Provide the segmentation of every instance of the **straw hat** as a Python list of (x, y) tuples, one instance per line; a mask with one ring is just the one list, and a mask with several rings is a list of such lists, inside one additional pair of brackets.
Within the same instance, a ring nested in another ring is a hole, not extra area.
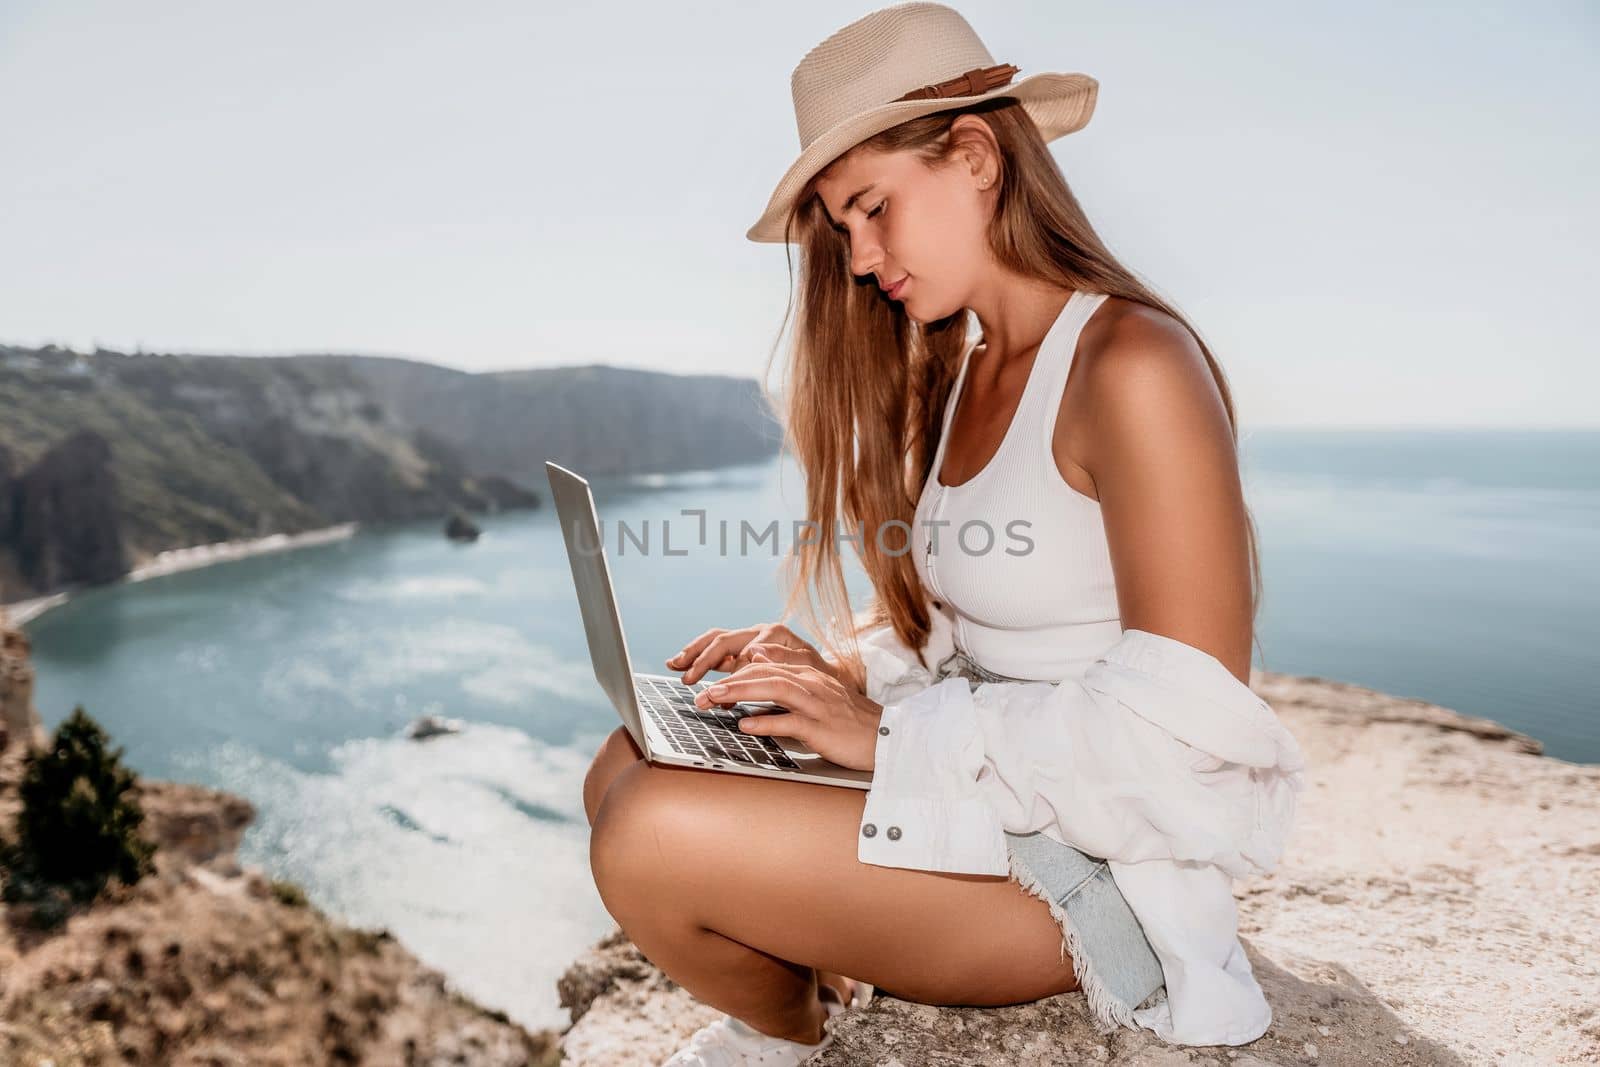
[(1011, 84), (1018, 67), (1009, 63), (998, 64), (964, 17), (949, 6), (930, 2), (907, 2), (877, 10), (841, 28), (806, 53), (790, 77), (801, 152), (779, 182), (763, 214), (746, 234), (751, 241), (783, 243), (785, 223), (800, 189), (822, 168), (868, 137), (912, 118), (1001, 96), (1018, 99), (1047, 141), (1083, 128), (1093, 113), (1098, 87), (1096, 79), (1082, 73), (1036, 73)]

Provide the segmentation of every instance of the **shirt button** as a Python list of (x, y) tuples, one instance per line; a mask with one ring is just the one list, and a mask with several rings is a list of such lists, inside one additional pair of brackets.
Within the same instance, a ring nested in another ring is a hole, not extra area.
[(887, 831), (887, 837), (891, 840), (899, 840), (901, 836), (901, 831), (899, 827), (891, 825)]
[(876, 835), (876, 826), (869, 822), (863, 825), (862, 832), (864, 836), (870, 838)]
[(878, 734), (887, 736), (890, 732), (889, 728), (885, 726), (880, 726), (878, 730)]

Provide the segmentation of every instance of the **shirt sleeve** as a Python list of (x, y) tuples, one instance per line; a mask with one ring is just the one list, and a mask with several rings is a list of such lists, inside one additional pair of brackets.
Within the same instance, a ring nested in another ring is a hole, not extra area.
[(1000, 820), (979, 782), (986, 760), (982, 739), (971, 716), (960, 711), (969, 686), (963, 677), (950, 677), (907, 698), (885, 705), (878, 729), (873, 784), (867, 795), (858, 842), (858, 860), (879, 865), (956, 873), (1007, 874), (1009, 864)]
[(1169, 638), (1132, 629), (1082, 676), (1053, 685), (1041, 682), (987, 683), (972, 689), (965, 678), (952, 677), (884, 705), (876, 744), (873, 782), (863, 807), (857, 858), (878, 865), (963, 873), (1006, 874), (1008, 867), (1004, 834), (1042, 831), (1093, 856), (1131, 863), (1155, 858), (1209, 862), (1236, 876), (1272, 869), (1283, 849), (1304, 759), (1269, 707), (1210, 655)]
[(935, 681), (933, 670), (954, 648), (952, 612), (946, 605), (935, 603), (929, 635), (919, 660), (918, 652), (902, 642), (891, 625), (883, 624), (866, 631), (857, 638), (857, 645), (865, 670), (867, 696), (875, 702), (885, 705), (925, 689)]

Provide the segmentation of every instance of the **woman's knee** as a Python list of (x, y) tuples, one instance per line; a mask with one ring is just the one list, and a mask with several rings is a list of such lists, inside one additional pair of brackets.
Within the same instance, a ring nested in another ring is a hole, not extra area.
[(590, 826), (593, 827), (601, 804), (611, 784), (619, 773), (627, 767), (643, 760), (643, 755), (625, 726), (619, 726), (602, 741), (586, 775), (583, 787), (583, 801)]
[(620, 884), (631, 884), (642, 880), (671, 881), (680, 875), (685, 858), (698, 854), (707, 833), (720, 834), (727, 824), (723, 811), (708, 794), (704, 772), (637, 760), (617, 772), (597, 807), (590, 835), (590, 869), (598, 885), (611, 879)]
[(666, 872), (663, 837), (677, 820), (671, 813), (676, 806), (671, 799), (674, 783), (660, 780), (673, 772), (639, 760), (618, 770), (595, 812), (590, 835), (589, 852), (591, 875), (609, 909), (619, 896), (625, 899), (643, 882)]

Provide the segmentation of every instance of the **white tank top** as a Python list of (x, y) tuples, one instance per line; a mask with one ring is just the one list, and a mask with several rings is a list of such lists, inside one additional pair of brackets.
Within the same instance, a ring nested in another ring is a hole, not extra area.
[(1082, 328), (1107, 296), (1075, 290), (1040, 344), (1015, 413), (996, 454), (976, 476), (954, 487), (938, 481), (951, 426), (974, 345), (969, 345), (945, 408), (939, 444), (916, 509), (913, 548), (918, 574), (931, 600), (953, 614), (955, 645), (986, 670), (1015, 679), (1056, 681), (1079, 676), (1123, 634), (1100, 502), (1072, 488), (1062, 478), (1053, 455), (1052, 438), (1063, 392)]

